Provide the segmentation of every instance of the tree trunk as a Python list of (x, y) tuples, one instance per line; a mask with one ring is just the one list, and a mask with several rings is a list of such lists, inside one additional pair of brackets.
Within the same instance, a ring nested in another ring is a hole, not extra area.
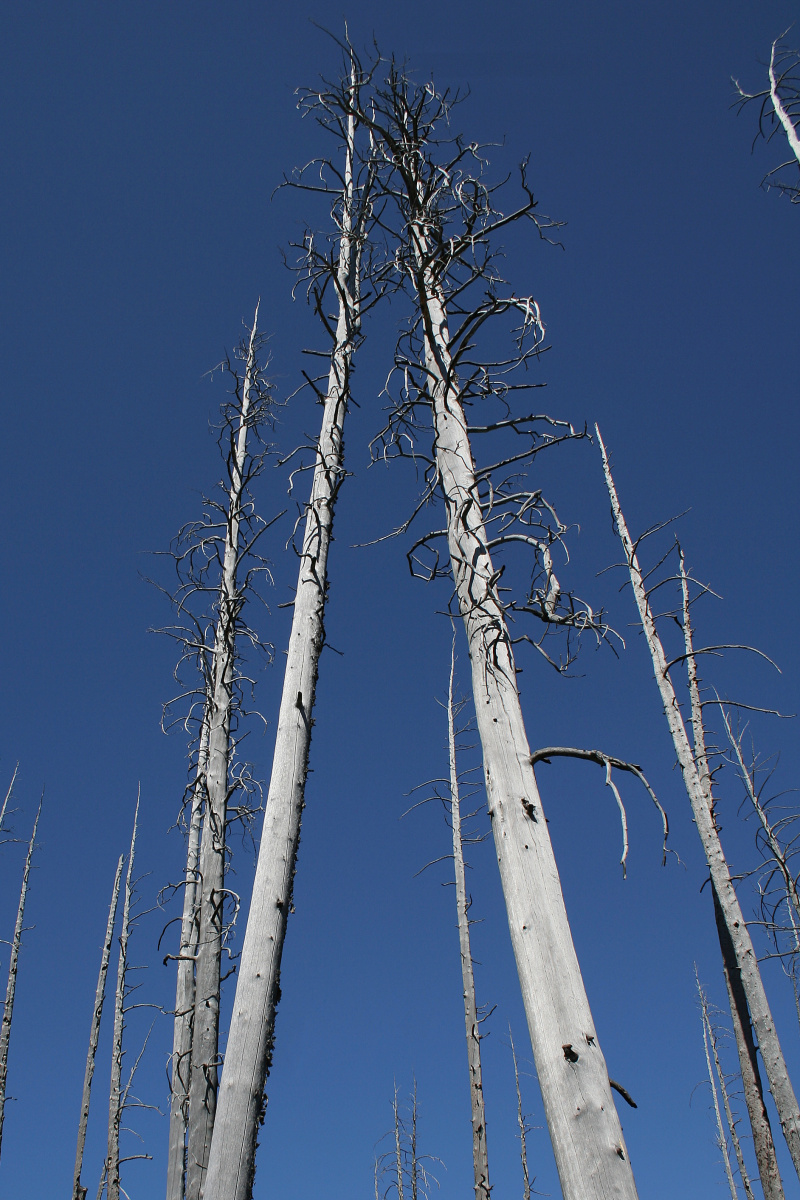
[(480, 1047), (480, 1037), (469, 929), (469, 901), (467, 895), (461, 826), (460, 793), (456, 756), (456, 740), (454, 706), (455, 633), (452, 646), (448, 698), (448, 735), (450, 782), (450, 807), (458, 925), (462, 978), (464, 1010), (470, 1085), (475, 1200), (489, 1200), (490, 1190), (487, 1140)]
[(94, 1005), (86, 1063), (78, 1132), (73, 1185), (73, 1200), (85, 1200), (87, 1189), (81, 1185), (82, 1166), (90, 1106), (91, 1089), (96, 1060), (102, 1014), (104, 1005), (106, 982), (113, 940), (113, 933), (117, 910), (124, 856), (120, 856), (116, 871), (109, 910), (106, 933), (102, 952)]
[(529, 1130), (523, 1110), (519, 1077), (518, 1064), (511, 1030), (509, 1025), (509, 1038), (514, 1068), (517, 1103), (517, 1117), (519, 1130), (521, 1163), (523, 1179), (523, 1200), (531, 1200), (531, 1185), (527, 1154), (527, 1134)]
[[(636, 1188), (571, 935), (553, 851), (534, 776), (517, 687), (513, 653), (484, 527), (467, 425), (450, 362), (446, 311), (431, 267), (418, 271), (418, 296), (424, 332), (425, 356), (434, 420), (436, 461), (446, 508), (449, 548), (454, 580), (470, 649), (475, 710), (483, 754), (487, 798), (514, 950), (546, 1116), (565, 1200), (636, 1197)], [(428, 250), (425, 229), (419, 222), (410, 230), (421, 264)]]
[(119, 950), (112, 1047), (112, 1061), (109, 1104), (108, 1147), (106, 1163), (107, 1200), (120, 1200), (121, 1191), (120, 1176), (120, 1129), (123, 1103), (121, 1081), (124, 1031), (128, 943), (130, 932), (130, 910), (134, 883), (133, 876), (139, 805), (139, 798), (137, 797), (124, 893), (122, 920), (119, 941)]
[(663, 649), (648, 602), (644, 581), (635, 550), (623, 516), (611, 474), (605, 447), (597, 429), (614, 520), (625, 552), (635, 599), (653, 663), (654, 672), (689, 799), (725, 924), (729, 932), (752, 1020), (781, 1124), (796, 1171), (800, 1174), (800, 1113), (765, 992), (749, 930), (743, 916), (712, 815), (710, 805), (689, 742)]
[(0, 1028), (0, 1151), (2, 1147), (2, 1142), (11, 1026), (13, 1013), (20, 947), (22, 938), (26, 900), (35, 841), (44, 796), (40, 800), (26, 857), (21, 888), (16, 922), (11, 947), (6, 996)]
[(344, 473), (343, 425), (350, 394), (349, 380), (354, 341), (359, 329), (359, 247), (362, 228), (353, 233), (353, 152), (355, 127), (351, 118), (348, 129), (342, 233), (339, 246), (337, 290), (339, 311), (310, 499), (308, 504), (267, 804), (249, 914), (240, 963), (204, 1200), (249, 1200), (253, 1182), (258, 1130), (264, 1114), (264, 1087), (271, 1060), (275, 1012), (279, 996), (280, 965), (291, 898), (303, 806), (319, 660), (324, 643), (324, 613), (327, 594), (327, 563), (336, 498)]
[[(745, 1100), (753, 1138), (755, 1153), (765, 1200), (785, 1200), (768, 1115), (765, 1104), (750, 1016), (734, 951), (715, 887), (711, 884), (716, 923)], [(714, 805), (706, 744), (690, 610), (689, 583), (682, 549), (680, 555), (684, 639), (690, 697), (695, 762), (713, 821)]]
[(172, 1061), (170, 1114), (166, 1200), (183, 1200), (185, 1181), (186, 1135), (188, 1122), (189, 1084), (195, 990), (194, 974), (198, 940), (197, 901), (200, 835), (205, 797), (205, 782), (208, 752), (208, 727), (205, 719), (201, 729), (196, 776), (193, 789), (190, 814), (180, 942), (178, 956)]
[[(708, 1078), (713, 1100), (717, 1133), (717, 1143), (723, 1158), (723, 1162), (731, 1196), (731, 1200), (739, 1200), (731, 1166), (726, 1137), (721, 1115), (716, 1084), (709, 1049), (709, 1038), (713, 1036), (708, 1016), (706, 999), (698, 980), (697, 985), (701, 1006), (705, 1057), (707, 1065)], [(719, 1073), (719, 1064), (715, 1048), (715, 1058)], [(720, 1084), (723, 1078), (720, 1073)]]
[(219, 1024), (221, 960), (224, 925), (225, 839), (227, 816), (233, 672), (236, 650), (236, 621), (243, 600), (236, 584), (251, 395), (256, 367), (258, 307), (250, 337), (235, 446), (229, 465), (231, 482), (229, 491), (226, 533), (212, 669), (212, 681), (207, 706), (208, 749), (205, 810), (200, 849), (199, 876), (199, 909), (189, 1085), (189, 1110), (186, 1165), (186, 1200), (201, 1200), (216, 1112), (219, 1063)]

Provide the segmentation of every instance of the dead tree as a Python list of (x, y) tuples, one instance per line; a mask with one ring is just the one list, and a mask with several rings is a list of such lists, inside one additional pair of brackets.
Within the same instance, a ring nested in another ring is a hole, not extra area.
[[(328, 586), (328, 559), (336, 500), (345, 475), (343, 427), (351, 396), (350, 380), (353, 354), (360, 340), (365, 298), (362, 294), (363, 252), (371, 211), (372, 172), (368, 162), (361, 167), (356, 156), (357, 120), (326, 109), (318, 92), (301, 96), (301, 107), (318, 115), (323, 125), (334, 132), (342, 151), (342, 160), (316, 161), (322, 183), (317, 187), (308, 182), (309, 171), (299, 172), (296, 183), (332, 196), (335, 232), (329, 252), (319, 249), (318, 240), (307, 236), (305, 264), (310, 299), (331, 338), (325, 391), (317, 379), (309, 379), (323, 407), (319, 439), (313, 450), (313, 476), (309, 501), (297, 521), (304, 529), (267, 804), (226, 1052), (224, 1069), (203, 1200), (249, 1200), (253, 1183), (258, 1132), (265, 1110), (264, 1086), (271, 1062), (282, 950), (290, 908), (305, 791), (319, 660), (325, 641), (324, 617)], [(359, 62), (348, 47), (344, 90), (357, 94), (365, 83)], [(335, 312), (330, 316), (326, 309), (332, 300)]]
[[(709, 1085), (712, 1096), (717, 1134), (716, 1143), (720, 1150), (732, 1200), (738, 1200), (738, 1194), (731, 1165), (726, 1134), (719, 1105), (717, 1082), (718, 1077), (723, 1094), (729, 1130), (735, 1130), (717, 1052), (717, 1048), (709, 1016), (706, 996), (696, 975), (696, 983), (701, 1009), (704, 1047)], [(711, 1058), (709, 1042), (713, 1048), (716, 1069), (716, 1078)], [(749, 1189), (749, 1181), (745, 1172), (742, 1179), (747, 1180), (746, 1191), (752, 1200), (752, 1193)], [(744, 1173), (744, 1165), (740, 1157), (740, 1166)], [(740, 1156), (741, 1151), (737, 1140), (737, 1148)]]
[(108, 1143), (105, 1167), (108, 1200), (120, 1200), (121, 1191), (120, 1176), (120, 1129), (123, 1103), (122, 1094), (122, 1069), (127, 987), (128, 947), (131, 928), (131, 905), (134, 887), (133, 872), (138, 819), (139, 801), (137, 797), (126, 875), (120, 934), (114, 1009), (114, 1023), (112, 1039), (112, 1059), (109, 1101)]
[(96, 1060), (102, 1014), (104, 1005), (106, 982), (112, 946), (124, 858), (122, 855), (118, 861), (112, 893), (94, 1003), (85, 1071), (78, 1130), (73, 1187), (73, 1200), (85, 1200), (87, 1190), (81, 1183), (83, 1160), (90, 1106), (91, 1090)]
[[(605, 629), (597, 614), (562, 590), (553, 563), (566, 529), (539, 489), (525, 481), (525, 472), (543, 449), (579, 436), (570, 425), (535, 413), (515, 414), (511, 403), (532, 385), (525, 374), (542, 348), (543, 325), (536, 300), (510, 290), (497, 272), (497, 234), (512, 222), (528, 220), (542, 234), (551, 223), (539, 215), (523, 164), (520, 204), (503, 213), (497, 191), (486, 184), (478, 147), (448, 133), (450, 101), (430, 84), (416, 88), (392, 61), (384, 82), (355, 99), (344, 89), (329, 94), (328, 104), (356, 115), (369, 129), (378, 166), (382, 226), (392, 241), (398, 278), (412, 300), (412, 316), (395, 360), (399, 390), (386, 428), (374, 444), (376, 458), (407, 457), (426, 470), (426, 486), (417, 513), (438, 497), (445, 504), (445, 525), (417, 539), (409, 557), (412, 572), (428, 579), (452, 571), (457, 608), (465, 626), (471, 660), (474, 703), (483, 756), (486, 791), (510, 927), (548, 1125), (565, 1200), (636, 1196), (633, 1176), (571, 936), (553, 852), (535, 781), (516, 681), (513, 640), (528, 640), (550, 659), (543, 638), (557, 628), (603, 636)], [(517, 547), (529, 551), (525, 599), (502, 599), (499, 583), (505, 565), (495, 569), (493, 558)], [(494, 461), (475, 463), (471, 439), (494, 433), (502, 440)], [(511, 636), (510, 617), (538, 619), (545, 634)], [(499, 332), (510, 327), (516, 332), (508, 355), (494, 353)]]
[(476, 1200), (489, 1200), (491, 1189), (489, 1170), (485, 1107), (480, 1047), (481, 1037), (480, 1028), (481, 1020), (477, 1006), (471, 945), (469, 912), (472, 901), (467, 893), (462, 828), (461, 783), (457, 759), (457, 731), (456, 723), (459, 707), (454, 697), (456, 636), (454, 628), (453, 635), (447, 705), (449, 768), (449, 813), (452, 835), (452, 849), (462, 980), (462, 987), (470, 1087), (474, 1188)]
[(7, 813), (8, 805), (12, 797), (14, 787), (17, 777), (19, 769), (19, 763), (17, 763), (14, 770), (11, 781), (4, 798), (0, 811), (0, 834), (5, 833), (5, 821)]
[(761, 184), (768, 189), (773, 187), (788, 197), (793, 204), (800, 203), (800, 83), (800, 52), (782, 45), (788, 29), (772, 43), (768, 72), (769, 87), (757, 93), (746, 93), (737, 80), (733, 80), (737, 95), (734, 105), (739, 112), (752, 101), (760, 101), (758, 129), (754, 142), (762, 138), (769, 143), (776, 134), (785, 136), (791, 152), (790, 158), (768, 172)]
[(16, 921), (11, 947), (6, 994), (0, 1031), (0, 1151), (2, 1147), (2, 1140), (8, 1066), (8, 1059), (18, 968), (19, 956), (24, 928), (24, 915), (35, 842), (43, 801), (43, 793), (39, 803), (25, 860)]
[(520, 1085), (518, 1062), (510, 1026), (509, 1027), (509, 1039), (512, 1055), (514, 1069), (517, 1104), (517, 1115), (520, 1144), (520, 1153), (523, 1182), (523, 1200), (531, 1200), (531, 1181), (529, 1171), (527, 1149), (527, 1135), (530, 1131), (523, 1109)]
[(679, 663), (694, 661), (701, 651), (691, 648), (669, 662), (658, 633), (645, 579), (637, 557), (638, 542), (632, 540), (623, 516), (604, 445), (597, 430), (615, 528), (621, 541), (642, 627), (651, 656), (656, 681), (688, 796), (709, 869), (711, 880), (731, 947), (780, 1121), (795, 1168), (800, 1176), (800, 1113), (764, 988), (752, 939), (735, 890), (714, 817), (713, 800), (708, 782), (703, 783), (708, 760), (703, 741), (697, 741), (693, 752), (669, 670)]
[(223, 958), (229, 922), (225, 911), (235, 899), (225, 883), (229, 822), (237, 820), (247, 823), (254, 814), (247, 794), (254, 789), (246, 765), (234, 762), (242, 718), (247, 716), (246, 691), (254, 685), (245, 664), (244, 646), (257, 653), (272, 652), (249, 623), (246, 608), (248, 598), (259, 595), (258, 582), (270, 571), (257, 543), (272, 523), (257, 515), (251, 493), (252, 482), (262, 471), (270, 449), (262, 434), (273, 418), (274, 398), (261, 361), (265, 338), (258, 328), (258, 308), (247, 336), (221, 366), (233, 382), (231, 397), (221, 408), (220, 447), (226, 471), (222, 497), (206, 497), (204, 516), (183, 528), (171, 549), (180, 586), (172, 597), (179, 623), (164, 630), (177, 640), (181, 652), (176, 677), (183, 684), (182, 671), (188, 662), (200, 676), (164, 709), (168, 720), (178, 702), (189, 703), (182, 724), (197, 729), (192, 774), (186, 797), (188, 838), (180, 937), (177, 957), (178, 969), (174, 1020), (167, 1195), (169, 1200), (199, 1199), (203, 1186), (216, 1107), (219, 1060), (219, 1013)]
[(418, 1108), (416, 1080), (409, 1103), (409, 1114), (406, 1118), (401, 1110), (396, 1083), (395, 1085), (392, 1108), (393, 1114), (393, 1129), (383, 1137), (391, 1139), (391, 1148), (375, 1158), (374, 1171), (375, 1200), (387, 1200), (393, 1193), (396, 1200), (428, 1200), (432, 1183), (438, 1186), (438, 1181), (426, 1164), (437, 1160), (428, 1155), (419, 1155), (417, 1137)]
[(208, 726), (204, 711), (200, 734), (195, 777), (192, 789), (187, 832), (187, 856), (183, 892), (183, 907), (177, 966), (176, 994), (171, 1065), (170, 1121), (167, 1172), (167, 1200), (183, 1200), (185, 1184), (186, 1139), (189, 1105), (189, 1083), (195, 991), (194, 973), (198, 940), (198, 909), (197, 900), (200, 841), (206, 795), (206, 778), (208, 754)]

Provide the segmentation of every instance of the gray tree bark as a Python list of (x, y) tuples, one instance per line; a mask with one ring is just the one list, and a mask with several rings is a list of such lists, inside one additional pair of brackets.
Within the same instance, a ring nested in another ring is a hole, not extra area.
[[(750, 1015), (733, 946), (715, 887), (712, 881), (712, 892), (717, 929), (745, 1100), (752, 1133), (755, 1153), (765, 1200), (785, 1200), (768, 1114), (765, 1103)], [(684, 640), (691, 709), (694, 757), (713, 822), (714, 805), (696, 660), (694, 651), (688, 580), (682, 549), (680, 555)]]
[(19, 958), (24, 922), (24, 915), (36, 835), (43, 802), (43, 795), (40, 800), (26, 857), (15, 926), (11, 947), (6, 994), (0, 1031), (0, 1151), (2, 1143), (11, 1026), (12, 1022)]
[(120, 856), (116, 870), (106, 929), (96, 990), (85, 1070), (77, 1140), (73, 1187), (73, 1200), (85, 1200), (87, 1190), (81, 1183), (84, 1150), (89, 1117), (92, 1082), (95, 1068), (101, 1021), (105, 997), (106, 982), (112, 946), (124, 858)]
[(272, 1052), (275, 1012), (279, 996), (280, 964), (291, 900), (305, 789), (319, 659), (324, 643), (324, 615), (327, 592), (327, 565), (336, 498), (344, 473), (343, 425), (350, 395), (350, 369), (354, 343), (360, 327), (359, 260), (363, 226), (354, 212), (353, 165), (355, 126), (351, 118), (347, 134), (342, 221), (337, 270), (338, 316), (310, 498), (308, 503), (267, 804), (247, 926), (242, 951), (203, 1200), (249, 1200), (253, 1182), (258, 1131), (264, 1112), (264, 1087)]
[(196, 776), (192, 794), (188, 833), (187, 856), (180, 941), (178, 957), (172, 1059), (170, 1113), (166, 1200), (183, 1200), (185, 1183), (186, 1135), (188, 1123), (189, 1083), (195, 991), (194, 973), (198, 939), (197, 900), (200, 839), (204, 804), (208, 751), (208, 723), (204, 718), (201, 730)]
[(565, 1200), (599, 1200), (612, 1197), (631, 1199), (638, 1194), (571, 935), (553, 851), (536, 784), (517, 687), (514, 658), (483, 521), (467, 425), (450, 359), (447, 315), (433, 269), (422, 266), (429, 247), (422, 221), (412, 225), (411, 236), (419, 259), (418, 296), (424, 333), (425, 359), (434, 420), (436, 464), (446, 507), (449, 551), (455, 585), (470, 650), (475, 708), (483, 755), (487, 798), (514, 950), (548, 1126)]
[(455, 633), (452, 646), (447, 709), (450, 785), (450, 808), (458, 926), (461, 964), (464, 1011), (470, 1087), (475, 1200), (489, 1200), (490, 1191), (487, 1138), (480, 1047), (480, 1030), (476, 998), (469, 926), (469, 900), (467, 895), (461, 824), (460, 790), (457, 764), (454, 695), (455, 655)]
[[(698, 979), (697, 988), (701, 1006), (704, 1046), (708, 1077), (710, 1087), (712, 1095), (717, 1133), (716, 1141), (722, 1155), (724, 1167), (731, 1195), (731, 1200), (738, 1200), (738, 1195), (731, 1165), (726, 1136), (719, 1105), (718, 1093), (709, 1048), (709, 1040), (713, 1041), (713, 1035), (708, 1015), (706, 998)], [(719, 1073), (719, 1065), (715, 1046), (714, 1053)], [(720, 1073), (720, 1082), (722, 1085), (722, 1077)]]
[(657, 684), (693, 814), (725, 923), (730, 935), (763, 1061), (786, 1141), (796, 1170), (800, 1177), (800, 1113), (764, 988), (752, 940), (736, 894), (705, 790), (689, 742), (675, 691), (669, 674), (668, 665), (648, 601), (643, 577), (632, 540), (623, 516), (611, 473), (605, 446), (596, 427), (614, 520), (625, 554), (638, 611), (650, 652)]
[(120, 1200), (121, 1191), (120, 1172), (120, 1129), (123, 1104), (121, 1083), (127, 976), (128, 948), (130, 933), (130, 912), (134, 885), (133, 872), (138, 819), (139, 801), (137, 797), (126, 875), (121, 926), (119, 938), (119, 951), (114, 1012), (114, 1025), (112, 1039), (112, 1059), (109, 1101), (108, 1144), (106, 1163), (107, 1200)]
[(236, 619), (242, 602), (237, 583), (237, 573), (250, 407), (256, 361), (258, 307), (250, 336), (234, 452), (231, 460), (226, 532), (213, 655), (212, 676), (207, 705), (208, 740), (205, 808), (199, 856), (199, 895), (195, 896), (199, 911), (192, 1020), (186, 1165), (186, 1200), (200, 1200), (204, 1186), (216, 1110), (219, 1066), (219, 1021), (225, 866), (225, 841), (227, 816), (233, 676), (236, 647)]

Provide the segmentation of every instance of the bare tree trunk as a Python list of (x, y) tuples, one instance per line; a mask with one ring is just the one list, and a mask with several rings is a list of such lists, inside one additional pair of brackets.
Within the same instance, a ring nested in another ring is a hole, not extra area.
[(452, 645), (448, 697), (448, 735), (450, 782), (450, 808), (456, 895), (465, 1023), (470, 1083), (474, 1186), (476, 1200), (489, 1200), (491, 1188), (489, 1177), (488, 1154), (480, 1047), (480, 1037), (469, 929), (469, 903), (466, 887), (461, 821), (459, 777), (457, 767), (454, 698), (455, 652), (455, 631)]
[(2, 807), (0, 809), (0, 832), (2, 832), (8, 805), (12, 795), (19, 769), (19, 763), (16, 763), (12, 778), (3, 801)]
[(212, 682), (207, 707), (208, 747), (205, 811), (200, 848), (199, 875), (199, 928), (197, 940), (189, 1086), (189, 1109), (186, 1166), (186, 1200), (200, 1200), (204, 1186), (216, 1110), (219, 1063), (219, 1019), (224, 897), (225, 856), (233, 677), (235, 655), (236, 620), (242, 601), (237, 584), (237, 572), (251, 394), (257, 365), (256, 359), (258, 307), (250, 337), (235, 447), (231, 462), (226, 534), (212, 668)]
[(35, 841), (43, 800), (42, 794), (26, 856), (15, 927), (11, 947), (6, 995), (0, 1031), (0, 1150), (2, 1143), (10, 1037), (14, 1005), (19, 955), (23, 930), (24, 914)]
[(527, 1153), (527, 1138), (528, 1128), (523, 1109), (522, 1104), (518, 1065), (516, 1054), (510, 1027), (509, 1028), (509, 1037), (514, 1068), (517, 1102), (517, 1114), (520, 1142), (520, 1152), (523, 1180), (523, 1200), (531, 1200), (531, 1184), (529, 1172)]
[(124, 856), (120, 856), (116, 871), (109, 910), (106, 933), (102, 952), (94, 1005), (86, 1063), (78, 1132), (73, 1185), (73, 1200), (85, 1200), (87, 1190), (81, 1183), (83, 1159), (90, 1107), (91, 1088), (95, 1066), (105, 994), (106, 982), (113, 940), (113, 935), (119, 896)]
[(344, 473), (343, 424), (350, 395), (350, 368), (353, 349), (360, 325), (359, 270), (360, 240), (364, 233), (354, 214), (353, 165), (355, 126), (351, 118), (347, 128), (342, 221), (337, 274), (339, 309), (311, 493), (307, 512), (266, 811), (248, 921), (244, 940), (204, 1195), (204, 1200), (249, 1200), (253, 1182), (258, 1131), (264, 1112), (264, 1086), (271, 1059), (275, 1013), (279, 995), (280, 964), (291, 898), (303, 806), (319, 660), (324, 643), (324, 615), (327, 592), (327, 563), (336, 498)]
[(183, 1200), (185, 1180), (186, 1136), (188, 1123), (189, 1083), (195, 991), (194, 973), (198, 939), (197, 902), (200, 837), (203, 813), (208, 752), (208, 726), (205, 719), (201, 729), (196, 776), (192, 794), (188, 834), (187, 857), (180, 942), (178, 957), (172, 1060), (170, 1113), (166, 1200)]
[[(745, 1100), (753, 1138), (755, 1153), (765, 1200), (785, 1200), (767, 1110), (765, 1104), (750, 1015), (732, 942), (722, 911), (715, 886), (712, 881), (712, 891), (716, 923)], [(706, 744), (690, 610), (689, 583), (682, 549), (680, 555), (684, 639), (692, 718), (694, 757), (711, 816), (714, 822), (714, 805)]]
[(109, 1102), (108, 1145), (106, 1164), (107, 1200), (120, 1200), (120, 1129), (122, 1109), (122, 1091), (121, 1082), (127, 973), (128, 945), (130, 933), (130, 911), (134, 884), (133, 876), (139, 805), (139, 797), (137, 797), (125, 884), (122, 919), (119, 940), (119, 952), (115, 1000), (111, 1074)]
[(779, 85), (775, 72), (775, 60), (776, 48), (780, 39), (772, 43), (769, 71), (770, 93), (773, 107), (777, 118), (783, 128), (793, 154), (800, 165), (800, 139), (791, 117), (783, 103), (779, 94)]
[[(707, 1008), (707, 1003), (698, 978), (697, 987), (701, 1005), (704, 1045), (709, 1084), (711, 1089), (713, 1101), (717, 1131), (717, 1144), (721, 1152), (732, 1200), (738, 1200), (738, 1195), (732, 1171), (725, 1132), (719, 1105), (718, 1094), (709, 1049), (709, 1038), (713, 1039)], [(715, 1048), (715, 1058), (719, 1073), (719, 1065)], [(720, 1073), (720, 1084), (723, 1078)]]
[(635, 599), (653, 663), (655, 676), (691, 806), (723, 917), (730, 936), (770, 1086), (795, 1169), (800, 1176), (800, 1113), (765, 992), (749, 930), (741, 910), (711, 811), (710, 804), (690, 746), (677, 698), (669, 673), (668, 665), (648, 601), (643, 577), (634, 547), (623, 516), (611, 474), (605, 447), (597, 430), (614, 520), (625, 552)]
[(724, 1072), (720, 1061), (717, 1040), (709, 1015), (707, 1000), (699, 985), (698, 979), (698, 989), (700, 994), (705, 1024), (713, 1055), (716, 1073), (719, 1081), (727, 1123), (737, 1162), (739, 1173), (746, 1196), (750, 1200), (755, 1200), (745, 1164), (735, 1118), (731, 1106)]
[(636, 1197), (636, 1188), (571, 935), (556, 864), (536, 784), (516, 682), (514, 658), (483, 521), (467, 424), (450, 361), (447, 316), (432, 268), (421, 267), (428, 250), (426, 230), (420, 221), (410, 231), (421, 266), (418, 286), (435, 433), (436, 462), (446, 507), (449, 548), (454, 580), (470, 650), (475, 708), (483, 755), (487, 798), (513, 945), (549, 1131), (565, 1200)]

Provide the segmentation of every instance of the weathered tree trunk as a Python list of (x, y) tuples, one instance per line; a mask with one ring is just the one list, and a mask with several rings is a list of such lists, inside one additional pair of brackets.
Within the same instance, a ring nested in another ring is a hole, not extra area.
[[(779, 92), (779, 85), (775, 72), (775, 62), (776, 48), (780, 39), (777, 39), (772, 45), (769, 70), (770, 90), (770, 95), (775, 114), (785, 133), (793, 154), (800, 165), (800, 138), (790, 115), (782, 101)], [(797, 96), (795, 92), (795, 109)]]
[(0, 809), (0, 833), (3, 833), (3, 827), (7, 810), (8, 804), (12, 796), (14, 784), (15, 784), (19, 768), (19, 763), (16, 763), (12, 778), (3, 801), (2, 807)]
[(446, 311), (433, 268), (423, 265), (428, 249), (425, 227), (420, 220), (410, 230), (420, 265), (417, 284), (434, 424), (436, 463), (446, 508), (449, 550), (455, 585), (470, 649), (475, 710), (483, 754), (487, 798), (514, 950), (547, 1121), (565, 1200), (636, 1197), (636, 1188), (569, 927), (555, 859), (534, 776), (517, 687), (513, 652), (489, 550), (465, 416), (451, 365)]
[[(709, 1049), (709, 1038), (713, 1042), (713, 1034), (708, 1016), (706, 999), (698, 979), (697, 986), (701, 1006), (704, 1046), (708, 1077), (713, 1100), (717, 1133), (717, 1144), (721, 1153), (731, 1195), (731, 1200), (738, 1200), (738, 1195), (731, 1165), (726, 1136), (719, 1105), (717, 1089)], [(723, 1086), (723, 1081), (716, 1052), (716, 1046), (714, 1046), (714, 1053), (721, 1086)], [(729, 1112), (726, 1097), (726, 1113)], [(733, 1117), (729, 1116), (729, 1125)]]
[(183, 1200), (185, 1180), (186, 1136), (188, 1122), (189, 1082), (195, 990), (194, 973), (198, 939), (197, 901), (200, 836), (205, 798), (205, 783), (208, 753), (208, 725), (204, 718), (201, 730), (196, 775), (192, 793), (188, 833), (187, 855), (180, 940), (178, 958), (172, 1060), (170, 1115), (166, 1200)]
[(520, 1143), (520, 1152), (523, 1181), (523, 1200), (531, 1200), (531, 1188), (527, 1152), (527, 1134), (529, 1130), (523, 1110), (520, 1085), (518, 1064), (511, 1030), (509, 1025), (509, 1038), (514, 1068), (517, 1103), (517, 1114)]
[(11, 1026), (13, 1013), (19, 957), (24, 923), (24, 914), (35, 841), (44, 796), (41, 797), (26, 856), (15, 927), (11, 947), (6, 994), (0, 1031), (0, 1151), (2, 1147), (2, 1140)]
[(469, 1067), (475, 1200), (489, 1200), (490, 1191), (487, 1138), (480, 1047), (480, 1033), (470, 941), (469, 901), (467, 897), (461, 824), (460, 791), (457, 765), (454, 699), (455, 635), (452, 643), (448, 698), (448, 736), (450, 783), (450, 809), (456, 896), (468, 1062)]
[[(716, 923), (745, 1100), (753, 1138), (754, 1148), (765, 1200), (785, 1200), (767, 1110), (765, 1104), (751, 1020), (742, 984), (741, 975), (715, 887), (712, 881), (712, 892)], [(684, 637), (692, 719), (694, 757), (711, 816), (714, 822), (714, 806), (711, 775), (709, 769), (690, 610), (689, 583), (682, 549), (680, 555)]]
[(73, 1188), (73, 1200), (85, 1200), (87, 1190), (81, 1183), (83, 1159), (90, 1107), (91, 1090), (96, 1061), (107, 976), (113, 940), (113, 935), (119, 896), (124, 856), (120, 856), (116, 871), (109, 910), (106, 933), (102, 952), (94, 1005), (86, 1063), (77, 1140)]
[(353, 165), (355, 127), (351, 118), (348, 126), (342, 220), (337, 275), (339, 310), (311, 492), (307, 511), (267, 804), (247, 926), (243, 946), (203, 1200), (249, 1200), (253, 1182), (257, 1136), (264, 1109), (264, 1086), (271, 1059), (275, 1013), (279, 995), (280, 964), (290, 906), (304, 798), (319, 659), (324, 643), (324, 613), (327, 594), (327, 563), (336, 499), (344, 474), (343, 425), (350, 395), (350, 369), (354, 343), (360, 327), (359, 269), (361, 229), (354, 214)]
[(119, 953), (115, 999), (111, 1075), (109, 1101), (108, 1145), (106, 1164), (107, 1200), (120, 1200), (121, 1191), (120, 1176), (120, 1129), (123, 1104), (121, 1081), (127, 976), (128, 944), (130, 933), (130, 911), (134, 885), (133, 872), (138, 819), (139, 801), (137, 797), (124, 892), (122, 918), (119, 939)]
[(679, 764), (722, 914), (730, 936), (759, 1046), (782, 1127), (796, 1171), (800, 1174), (800, 1113), (766, 995), (751, 937), (737, 897), (712, 814), (710, 805), (689, 742), (675, 691), (668, 670), (668, 665), (647, 597), (644, 581), (635, 550), (622, 513), (609, 465), (605, 447), (597, 430), (614, 520), (624, 549), (635, 599), (653, 663), (654, 672)]
[(212, 678), (207, 705), (208, 747), (205, 808), (199, 858), (199, 929), (197, 937), (189, 1085), (189, 1109), (186, 1166), (186, 1200), (201, 1200), (216, 1112), (219, 1063), (219, 1021), (221, 964), (224, 915), (225, 840), (227, 816), (233, 675), (236, 647), (236, 620), (243, 601), (237, 585), (237, 573), (251, 395), (257, 365), (256, 358), (258, 309), (256, 309), (248, 350), (234, 453), (231, 457), (227, 523), (213, 655)]

